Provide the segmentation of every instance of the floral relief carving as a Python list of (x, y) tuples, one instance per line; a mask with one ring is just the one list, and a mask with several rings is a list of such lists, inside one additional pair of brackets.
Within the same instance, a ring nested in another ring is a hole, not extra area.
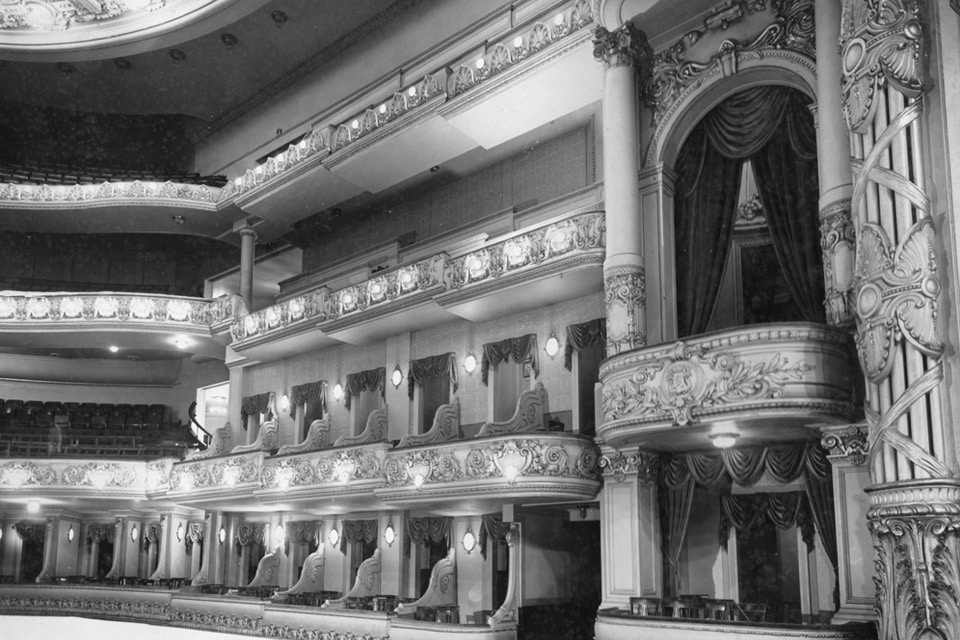
[(105, 183), (98, 185), (56, 185), (0, 184), (0, 202), (6, 201), (36, 203), (61, 203), (88, 202), (93, 203), (106, 200), (177, 200), (194, 205), (211, 205), (225, 198), (230, 192), (228, 187), (221, 188), (204, 185), (197, 185), (166, 182), (153, 182), (145, 183), (137, 181), (129, 183)]
[(370, 450), (355, 448), (322, 457), (316, 464), (316, 472), (319, 482), (331, 482), (336, 481), (343, 482), (359, 479), (375, 479), (381, 476), (381, 462), (376, 452)]
[(861, 465), (866, 461), (869, 448), (867, 431), (863, 426), (851, 425), (845, 429), (828, 431), (821, 437), (821, 445), (828, 453), (828, 457), (834, 460), (841, 460), (853, 465)]
[(9, 462), (0, 464), (0, 479), (5, 485), (17, 488), (23, 486), (36, 485), (45, 486), (57, 484), (57, 473), (48, 465), (31, 462)]
[(136, 479), (136, 474), (130, 466), (113, 463), (96, 462), (77, 465), (72, 465), (65, 468), (62, 475), (64, 484), (75, 486), (93, 486), (98, 488), (115, 487), (130, 487)]
[(285, 488), (295, 486), (313, 485), (317, 480), (317, 472), (306, 458), (296, 457), (275, 461), (268, 461), (264, 464), (262, 476), (264, 488), (276, 487)]
[(618, 265), (605, 270), (604, 279), (605, 302), (607, 322), (607, 338), (606, 351), (608, 356), (627, 351), (646, 345), (645, 324), (645, 275), (643, 267), (638, 265)]
[(824, 277), (826, 286), (825, 299), (827, 322), (833, 326), (853, 326), (855, 317), (855, 302), (850, 265), (853, 261), (854, 249), (856, 242), (856, 235), (851, 213), (850, 201), (845, 199), (831, 204), (820, 210), (820, 241), (823, 258)]
[(647, 484), (656, 482), (660, 463), (658, 454), (642, 451), (631, 454), (626, 454), (620, 451), (615, 451), (611, 454), (605, 454), (599, 457), (599, 467), (604, 476), (612, 476), (616, 482), (623, 482), (628, 474), (637, 476), (639, 481)]
[(712, 408), (760, 398), (776, 398), (782, 395), (784, 385), (793, 380), (800, 381), (813, 366), (800, 361), (793, 363), (779, 352), (766, 361), (745, 361), (734, 354), (722, 352), (713, 353), (703, 346), (692, 347), (681, 341), (675, 344), (668, 357), (637, 367), (627, 380), (604, 385), (602, 407), (605, 415), (610, 421), (627, 416), (653, 419), (660, 416), (670, 416), (674, 425), (682, 426), (696, 422), (698, 414)]
[(0, 296), (0, 320), (42, 322), (116, 320), (121, 321), (185, 324), (209, 327), (211, 315), (209, 309), (214, 302), (195, 298), (167, 298), (113, 294), (99, 294), (75, 295), (52, 294), (48, 295), (21, 294), (17, 295)]
[(606, 67), (627, 66), (639, 67), (647, 62), (651, 58), (652, 53), (645, 33), (639, 30), (631, 23), (627, 23), (612, 32), (603, 27), (597, 27), (594, 32), (594, 47), (593, 54), (595, 59), (602, 62)]
[(878, 93), (886, 84), (910, 98), (919, 96), (923, 88), (921, 69), (921, 56), (923, 48), (923, 32), (919, 12), (919, 3), (914, 0), (887, 0), (880, 2), (865, 0), (844, 1), (841, 20), (841, 38), (843, 73), (842, 91), (844, 116), (851, 131), (862, 134), (873, 122)]

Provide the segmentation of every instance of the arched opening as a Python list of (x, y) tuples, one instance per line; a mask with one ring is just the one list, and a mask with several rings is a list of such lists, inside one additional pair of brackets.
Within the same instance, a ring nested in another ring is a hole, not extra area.
[(792, 321), (824, 322), (822, 261), (819, 247), (818, 180), (816, 134), (807, 96), (791, 87), (768, 85), (738, 91), (714, 107), (693, 127), (679, 151), (675, 168), (677, 176), (674, 203), (675, 256), (678, 336), (682, 337), (745, 324)]

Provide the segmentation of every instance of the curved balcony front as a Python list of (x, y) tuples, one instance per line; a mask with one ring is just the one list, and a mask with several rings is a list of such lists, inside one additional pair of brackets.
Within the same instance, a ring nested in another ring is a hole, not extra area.
[(815, 425), (848, 422), (853, 414), (853, 383), (855, 370), (850, 337), (842, 330), (810, 323), (789, 323), (750, 326), (692, 337), (673, 343), (643, 348), (609, 358), (601, 365), (602, 401), (602, 421), (597, 430), (598, 438), (611, 447), (638, 446), (649, 450), (682, 451), (711, 447), (711, 436), (733, 433), (737, 443), (748, 445), (819, 437)]

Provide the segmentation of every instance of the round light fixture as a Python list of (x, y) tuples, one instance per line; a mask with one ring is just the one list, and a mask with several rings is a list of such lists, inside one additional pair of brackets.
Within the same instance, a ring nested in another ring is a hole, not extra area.
[(333, 395), (335, 400), (339, 401), (343, 399), (344, 395), (344, 391), (343, 386), (338, 381), (333, 388)]
[(395, 388), (399, 388), (399, 387), (403, 380), (403, 373), (401, 369), (399, 364), (397, 364), (391, 375), (391, 382)]
[(120, 351), (119, 347), (115, 345), (112, 345), (108, 347), (108, 348), (111, 353), (116, 353)]
[(36, 513), (40, 511), (40, 503), (34, 500), (30, 500), (27, 504), (26, 508), (29, 513)]
[(134, 525), (130, 531), (130, 538), (132, 542), (136, 542), (138, 539), (139, 535), (139, 531), (136, 525)]
[(391, 519), (388, 523), (384, 531), (383, 537), (385, 542), (391, 547), (396, 539), (396, 532), (393, 524)]
[(218, 533), (218, 538), (220, 543), (222, 544), (225, 542), (226, 538), (226, 531), (224, 527), (221, 527)]
[(552, 331), (546, 342), (544, 350), (549, 357), (553, 358), (559, 353), (560, 347), (560, 342), (555, 333)]
[(328, 540), (331, 546), (336, 547), (339, 545), (340, 539), (340, 534), (338, 530), (334, 527), (330, 531), (328, 535)]
[(476, 370), (478, 362), (476, 356), (471, 352), (465, 356), (463, 365), (464, 369), (468, 374), (472, 374)]
[(472, 528), (468, 526), (468, 528), (464, 535), (462, 539), (462, 545), (465, 551), (469, 554), (475, 549), (477, 542), (476, 537), (472, 531)]
[(284, 412), (288, 411), (290, 407), (290, 399), (286, 394), (282, 394), (280, 398), (279, 404), (280, 406), (280, 410)]
[(176, 537), (178, 542), (182, 541), (183, 539), (183, 524), (179, 523), (175, 533), (176, 533)]
[(192, 341), (188, 337), (181, 335), (176, 335), (170, 340), (177, 348), (181, 349), (185, 349), (191, 345)]
[(736, 443), (740, 435), (739, 433), (733, 432), (723, 433), (711, 434), (709, 437), (715, 447), (722, 449), (727, 449), (733, 447)]
[(69, 527), (66, 535), (68, 542), (72, 543), (75, 537), (75, 533), (74, 529), (72, 525)]

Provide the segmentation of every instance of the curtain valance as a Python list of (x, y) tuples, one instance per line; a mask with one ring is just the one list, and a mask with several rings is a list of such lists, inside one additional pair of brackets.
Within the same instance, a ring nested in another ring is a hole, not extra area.
[(192, 553), (193, 545), (199, 542), (203, 542), (205, 535), (205, 523), (202, 521), (189, 521), (187, 525), (186, 535), (184, 540), (186, 551), (188, 554)]
[(368, 544), (372, 543), (376, 540), (378, 532), (378, 522), (375, 518), (365, 520), (342, 520), (342, 534), (340, 538), (340, 547), (341, 551), (345, 551), (346, 547), (346, 543), (358, 543), (362, 541)]
[(242, 547), (255, 545), (260, 546), (265, 546), (266, 523), (240, 523), (237, 528), (234, 540), (238, 555), (242, 553)]
[(326, 396), (327, 383), (323, 380), (299, 385), (291, 386), (291, 399), (289, 411), (290, 418), (294, 418), (296, 414), (296, 406), (309, 403), (319, 403), (320, 407), (320, 415), (323, 416), (327, 414)]
[(598, 318), (586, 322), (567, 326), (566, 335), (566, 343), (564, 355), (564, 365), (568, 370), (572, 370), (572, 355), (574, 351), (580, 352), (587, 347), (594, 344), (606, 345), (606, 318)]
[(379, 368), (348, 374), (346, 378), (346, 387), (347, 391), (344, 400), (346, 408), (349, 409), (351, 404), (351, 396), (358, 395), (363, 391), (379, 391), (381, 398), (384, 398), (384, 393), (385, 389), (384, 385), (386, 377), (384, 366)]
[(727, 479), (744, 486), (755, 484), (765, 472), (779, 483), (795, 482), (805, 472), (809, 478), (827, 481), (830, 477), (830, 467), (824, 449), (815, 440), (799, 444), (764, 447), (749, 447), (703, 452), (694, 452), (670, 455), (665, 463), (661, 465), (662, 481), (667, 488), (674, 489), (681, 487), (691, 480), (703, 486), (712, 487)]
[(751, 531), (759, 527), (762, 522), (769, 521), (778, 529), (787, 529), (795, 525), (800, 529), (802, 538), (809, 549), (813, 549), (815, 531), (813, 517), (805, 493), (798, 491), (781, 493), (762, 493), (721, 496), (721, 511), (719, 529), (720, 544), (726, 549), (731, 526), (738, 531)]
[(284, 549), (287, 554), (289, 551), (289, 546), (291, 543), (308, 544), (312, 550), (319, 545), (320, 521), (292, 521), (285, 524), (286, 533)]
[(145, 550), (149, 549), (151, 544), (159, 544), (163, 531), (162, 523), (156, 522), (145, 525), (144, 529), (141, 535), (142, 547)]
[(455, 354), (451, 352), (445, 354), (427, 357), (410, 362), (407, 373), (408, 385), (408, 396), (412, 401), (416, 386), (426, 376), (440, 377), (447, 374), (455, 394), (458, 388), (458, 380)]
[(424, 517), (422, 518), (409, 518), (406, 523), (404, 534), (404, 553), (409, 556), (411, 542), (420, 544), (426, 541), (437, 543), (444, 543), (449, 548), (452, 528), (452, 517)]
[(512, 361), (518, 363), (530, 362), (535, 375), (539, 376), (539, 366), (537, 354), (537, 339), (535, 333), (522, 336), (484, 344), (481, 367), (481, 381), (486, 385), (488, 381), (489, 368), (505, 361)]
[(494, 515), (483, 515), (481, 519), (481, 526), (478, 538), (478, 545), (480, 548), (481, 555), (485, 560), (487, 557), (486, 552), (487, 539), (490, 538), (495, 541), (504, 540), (509, 529), (511, 523), (503, 521), (501, 517)]
[(86, 538), (88, 545), (94, 541), (101, 542), (106, 541), (112, 543), (115, 541), (116, 532), (116, 528), (114, 524), (91, 524), (87, 526), (87, 533)]
[(34, 524), (23, 522), (19, 522), (12, 525), (16, 532), (24, 542), (44, 543), (46, 531), (46, 524)]
[(272, 392), (263, 393), (247, 396), (242, 399), (241, 416), (242, 424), (245, 430), (247, 427), (247, 420), (250, 415), (263, 414), (268, 412), (270, 408), (270, 401), (272, 396)]

